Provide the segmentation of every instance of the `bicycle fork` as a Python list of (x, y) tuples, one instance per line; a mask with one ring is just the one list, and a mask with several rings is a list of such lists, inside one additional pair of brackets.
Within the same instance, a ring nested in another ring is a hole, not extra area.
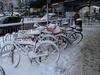
[[(32, 63), (32, 60), (37, 58), (39, 58), (39, 60), (37, 61), (42, 62), (41, 60), (43, 60), (40, 58), (45, 57), (49, 55), (48, 51), (46, 51), (42, 54), (37, 54), (33, 52), (29, 52), (28, 55), (29, 58), (31, 63)], [(37, 60), (35, 60), (35, 61), (36, 61)]]

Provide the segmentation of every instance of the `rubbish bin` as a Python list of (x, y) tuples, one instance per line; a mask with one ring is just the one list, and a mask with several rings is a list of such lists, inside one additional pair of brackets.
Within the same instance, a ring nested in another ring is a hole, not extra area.
[(76, 28), (78, 31), (82, 31), (82, 20), (83, 19), (79, 18), (77, 19), (76, 20)]

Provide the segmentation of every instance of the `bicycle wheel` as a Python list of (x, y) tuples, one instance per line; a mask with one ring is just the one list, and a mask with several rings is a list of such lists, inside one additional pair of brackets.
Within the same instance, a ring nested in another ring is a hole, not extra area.
[(83, 34), (79, 32), (76, 32), (72, 33), (69, 37), (72, 43), (74, 43), (78, 44), (82, 41), (83, 37)]
[(58, 34), (57, 36), (56, 34), (56, 37), (58, 41), (58, 48), (61, 50), (67, 49), (66, 48), (70, 42), (69, 41), (66, 36), (62, 34)]
[(44, 40), (48, 40), (53, 41), (57, 46), (57, 41), (58, 41), (54, 35), (46, 34), (44, 35), (43, 35), (41, 39)]
[(4, 44), (1, 49), (0, 56), (1, 62), (0, 60), (1, 64), (8, 65), (15, 67), (17, 67), (20, 61), (20, 57), (21, 59), (20, 54), (18, 48), (15, 44), (11, 42), (8, 42)]
[(4, 69), (0, 66), (0, 75), (5, 75), (5, 73)]
[(60, 56), (58, 47), (56, 46), (57, 45), (53, 43), (55, 42), (49, 41), (45, 40), (47, 41), (43, 41), (39, 43), (36, 47), (35, 52), (37, 56), (37, 58), (35, 58), (35, 60), (38, 64), (42, 64), (40, 63), (45, 64), (50, 64), (58, 62)]

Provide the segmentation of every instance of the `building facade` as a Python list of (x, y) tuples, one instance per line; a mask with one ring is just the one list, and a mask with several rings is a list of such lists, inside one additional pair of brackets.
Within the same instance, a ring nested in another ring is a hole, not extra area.
[(10, 7), (10, 4), (14, 5), (13, 6), (13, 8), (19, 8), (19, 6), (21, 2), (21, 0), (0, 0), (4, 3), (3, 4), (4, 11), (9, 11)]

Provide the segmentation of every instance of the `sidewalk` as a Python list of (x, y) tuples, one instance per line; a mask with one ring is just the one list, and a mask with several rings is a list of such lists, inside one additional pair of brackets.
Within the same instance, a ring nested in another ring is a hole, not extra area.
[(78, 46), (78, 49), (74, 49), (74, 50), (73, 52), (71, 48), (70, 52), (71, 52), (68, 56), (68, 53), (66, 53), (67, 57), (66, 59), (68, 63), (67, 67), (70, 66), (67, 70), (67, 71), (66, 75), (100, 75), (100, 50), (99, 52), (100, 48), (100, 25), (95, 25), (91, 26), (89, 25), (85, 26), (84, 24), (83, 28), (83, 32), (84, 38), (82, 42), (79, 44), (75, 46)]

